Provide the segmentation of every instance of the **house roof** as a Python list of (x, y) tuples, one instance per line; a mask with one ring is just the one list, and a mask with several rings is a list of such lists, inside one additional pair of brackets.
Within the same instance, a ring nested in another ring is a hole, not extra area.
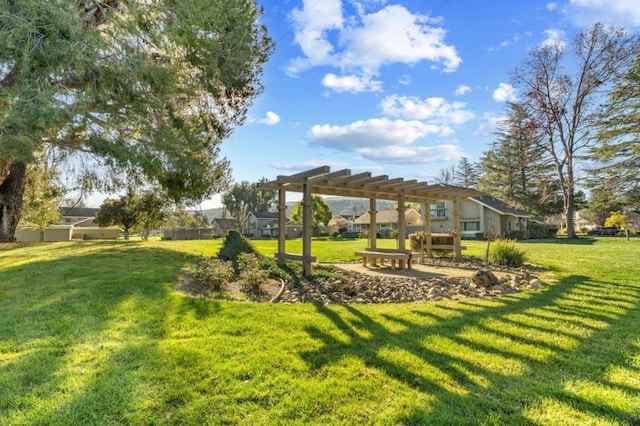
[(497, 213), (505, 215), (510, 215), (518, 217), (533, 217), (533, 215), (529, 213), (524, 210), (512, 207), (500, 200), (495, 198), (488, 195), (477, 196), (469, 197), (469, 199), (473, 200), (486, 207), (497, 212)]
[(94, 217), (100, 209), (98, 208), (94, 208), (72, 207), (61, 207), (60, 209), (64, 217), (78, 217), (87, 218)]
[(280, 213), (276, 212), (267, 211), (265, 212), (252, 212), (252, 213), (256, 218), (261, 219), (278, 219), (278, 214)]
[(216, 223), (220, 228), (231, 229), (236, 227), (237, 223), (235, 219), (231, 218), (214, 218), (212, 222), (212, 223)]

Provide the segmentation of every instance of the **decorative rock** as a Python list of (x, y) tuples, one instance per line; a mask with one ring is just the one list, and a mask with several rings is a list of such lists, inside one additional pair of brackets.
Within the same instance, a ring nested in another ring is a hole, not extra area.
[(490, 287), (499, 283), (498, 279), (491, 271), (484, 269), (480, 269), (471, 277), (471, 281), (475, 284), (479, 286), (486, 287)]
[(472, 297), (481, 298), (508, 294), (527, 289), (536, 289), (543, 283), (533, 276), (529, 281), (523, 280), (523, 274), (506, 276), (501, 281), (490, 270), (484, 269), (475, 274), (482, 273), (485, 279), (475, 280), (469, 278), (452, 276), (444, 277), (418, 278), (402, 278), (378, 276), (372, 276), (355, 272), (344, 272), (343, 279), (322, 279), (303, 281), (298, 285), (290, 285), (283, 292), (278, 302), (283, 303), (300, 303), (307, 301), (323, 305), (357, 303), (393, 303), (423, 301), (456, 300)]

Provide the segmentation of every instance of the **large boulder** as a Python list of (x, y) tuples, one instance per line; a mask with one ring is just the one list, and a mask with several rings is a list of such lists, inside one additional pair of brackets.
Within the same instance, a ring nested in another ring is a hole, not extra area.
[(484, 269), (480, 269), (471, 277), (471, 281), (477, 286), (486, 287), (491, 287), (500, 283), (500, 281), (491, 271)]

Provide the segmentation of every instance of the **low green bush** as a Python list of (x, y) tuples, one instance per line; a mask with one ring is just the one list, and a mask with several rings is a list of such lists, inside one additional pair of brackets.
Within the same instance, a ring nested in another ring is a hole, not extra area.
[(202, 257), (195, 266), (194, 277), (200, 284), (204, 293), (209, 294), (213, 292), (218, 292), (222, 290), (225, 284), (231, 281), (234, 276), (235, 272), (231, 262), (209, 257)]
[(530, 239), (546, 239), (555, 237), (558, 228), (550, 226), (547, 224), (536, 222), (530, 221), (527, 226)]
[(239, 276), (242, 281), (242, 286), (244, 291), (252, 292), (256, 292), (260, 290), (260, 286), (269, 278), (269, 272), (262, 267), (260, 260), (254, 253), (240, 253), (238, 257)]
[(491, 244), (489, 257), (490, 262), (494, 264), (515, 267), (522, 266), (526, 258), (526, 253), (522, 250), (516, 247), (516, 240), (497, 240)]

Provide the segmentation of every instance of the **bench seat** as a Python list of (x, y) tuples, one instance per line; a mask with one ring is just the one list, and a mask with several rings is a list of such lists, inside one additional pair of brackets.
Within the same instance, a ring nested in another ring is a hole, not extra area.
[(367, 259), (370, 259), (373, 266), (376, 266), (376, 262), (379, 260), (381, 265), (384, 265), (384, 261), (388, 259), (390, 260), (392, 269), (396, 269), (396, 261), (399, 261), (399, 266), (401, 270), (404, 266), (406, 260), (407, 269), (411, 269), (411, 262), (412, 256), (411, 252), (405, 251), (400, 251), (389, 249), (373, 249), (367, 248), (366, 250), (354, 252), (356, 256), (362, 257), (362, 263), (363, 267), (367, 267)]

